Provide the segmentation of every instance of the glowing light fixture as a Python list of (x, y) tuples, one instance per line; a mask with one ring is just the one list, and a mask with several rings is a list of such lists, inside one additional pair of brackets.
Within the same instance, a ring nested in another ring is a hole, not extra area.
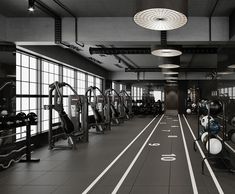
[(188, 0), (138, 0), (137, 3), (137, 12), (134, 17), (134, 20), (136, 24), (144, 28), (155, 30), (163, 31), (164, 30), (171, 30), (179, 28), (183, 26), (187, 23), (187, 14)]
[(175, 75), (180, 74), (178, 72), (166, 71), (165, 72), (161, 72), (165, 75)]
[(230, 68), (234, 69), (235, 68), (235, 64), (231, 64), (233, 65), (229, 65), (228, 68)]
[(229, 71), (225, 71), (223, 72), (217, 72), (218, 75), (226, 75), (233, 74), (233, 72)]
[(34, 6), (35, 2), (35, 0), (29, 0), (28, 3), (28, 11), (33, 12), (34, 12), (35, 8), (35, 4)]
[(177, 68), (181, 67), (178, 65), (180, 62), (180, 57), (159, 57), (159, 63), (158, 67), (161, 68), (170, 69)]
[(151, 47), (151, 54), (156, 56), (163, 57), (174, 57), (182, 55), (182, 52), (179, 50), (172, 48), (161, 48), (156, 46), (152, 46), (154, 47)]
[(170, 77), (165, 77), (165, 79), (170, 80), (178, 80), (178, 77), (174, 77), (172, 76)]

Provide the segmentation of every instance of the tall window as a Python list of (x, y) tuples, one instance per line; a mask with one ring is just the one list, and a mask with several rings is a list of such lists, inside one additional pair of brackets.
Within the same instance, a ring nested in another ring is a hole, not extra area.
[(77, 72), (77, 93), (81, 95), (84, 95), (85, 93), (85, 73), (79, 72)]
[[(49, 112), (48, 110), (44, 110), (44, 105), (48, 105), (49, 103), (48, 97), (49, 93), (49, 85), (55, 82), (55, 81), (59, 81), (59, 65), (48, 61), (46, 60), (42, 60), (41, 67), (41, 75), (42, 79), (41, 84), (42, 88), (41, 99), (41, 115), (42, 113), (41, 122), (41, 131), (43, 132), (48, 130), (49, 126)], [(53, 113), (53, 122), (57, 122), (59, 121), (59, 117), (57, 113), (54, 110)]]
[[(56, 81), (62, 81), (67, 83), (77, 90), (78, 94), (83, 95), (85, 94), (86, 86), (93, 86), (94, 82), (98, 88), (102, 89), (102, 79), (90, 74), (81, 72), (77, 69), (69, 67), (56, 63), (52, 62), (41, 57), (31, 56), (30, 54), (26, 54), (22, 52), (17, 52), (16, 57), (16, 113), (23, 112), (27, 114), (30, 112), (35, 112), (38, 116), (38, 126), (31, 126), (32, 134), (34, 135), (48, 130), (49, 126), (49, 110), (44, 110), (44, 106), (49, 104), (48, 97), (49, 99), (49, 85)], [(25, 138), (26, 134), (26, 127), (21, 127), (16, 129), (17, 134), (16, 139), (19, 140)], [(62, 91), (65, 97), (64, 104), (65, 111), (67, 112), (68, 106), (67, 96), (74, 93), (66, 87)], [(53, 110), (53, 122), (59, 122), (59, 116), (57, 112)]]
[[(38, 75), (37, 66), (37, 59), (28, 55), (24, 55), (20, 53), (16, 53), (16, 96), (17, 94), (16, 101), (16, 114), (20, 112), (24, 112), (27, 114), (30, 112), (35, 112), (37, 115), (38, 111), (37, 103), (37, 99), (35, 96), (37, 93), (37, 73)], [(16, 139), (20, 139), (25, 137), (26, 135), (26, 127), (21, 127), (16, 129), (16, 133), (17, 133)], [(31, 127), (31, 132), (33, 135), (37, 133), (37, 129), (36, 125)]]

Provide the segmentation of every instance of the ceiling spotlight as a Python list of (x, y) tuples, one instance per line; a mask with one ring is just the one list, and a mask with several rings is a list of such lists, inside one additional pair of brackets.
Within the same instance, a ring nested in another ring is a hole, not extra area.
[(174, 57), (182, 55), (182, 52), (179, 50), (172, 48), (160, 48), (155, 46), (151, 48), (151, 54), (156, 56), (163, 57)]
[(34, 12), (35, 8), (35, 0), (29, 0), (28, 3), (28, 11), (33, 12)]
[(230, 68), (234, 69), (235, 68), (235, 64), (231, 64), (233, 65), (229, 65), (228, 68)]
[(134, 20), (136, 24), (144, 28), (155, 30), (163, 31), (164, 30), (171, 30), (179, 28), (183, 26), (187, 23), (187, 14), (188, 0), (138, 0), (137, 7), (137, 12), (134, 17)]

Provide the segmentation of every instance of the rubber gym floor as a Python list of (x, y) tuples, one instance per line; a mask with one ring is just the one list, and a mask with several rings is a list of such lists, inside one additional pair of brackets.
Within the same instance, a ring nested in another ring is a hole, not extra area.
[(127, 194), (125, 193), (141, 194), (160, 193), (158, 194), (172, 193), (176, 194), (205, 193), (234, 193), (235, 189), (234, 179), (234, 175), (225, 170), (212, 169), (210, 165), (205, 165), (205, 174), (203, 175), (201, 170), (202, 156), (199, 149), (195, 152), (193, 148), (194, 139), (192, 134), (196, 135), (196, 128), (197, 122), (196, 118), (192, 116), (184, 117), (184, 115), (160, 115), (154, 118), (150, 116), (142, 116), (136, 117), (118, 126), (114, 126), (111, 130), (102, 135), (90, 134), (89, 143), (78, 144), (76, 150), (57, 150), (49, 151), (47, 147), (34, 151), (33, 156), (41, 159), (40, 163), (32, 164), (19, 163), (15, 165), (7, 170), (0, 172), (0, 194), (14, 193), (21, 194), (33, 193), (37, 194), (44, 193), (66, 194), (90, 193), (99, 194), (114, 193)]

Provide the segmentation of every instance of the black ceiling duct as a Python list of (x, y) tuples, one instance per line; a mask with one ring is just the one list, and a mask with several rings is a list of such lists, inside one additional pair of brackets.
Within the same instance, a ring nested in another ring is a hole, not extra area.
[[(151, 49), (150, 47), (136, 48), (130, 47), (132, 48), (101, 48), (91, 47), (90, 46), (89, 51), (91, 55), (96, 54), (114, 55), (125, 54), (151, 54)], [(217, 51), (218, 49), (214, 47), (187, 47), (179, 49), (185, 54), (217, 54)], [(180, 46), (173, 46), (177, 48)]]

